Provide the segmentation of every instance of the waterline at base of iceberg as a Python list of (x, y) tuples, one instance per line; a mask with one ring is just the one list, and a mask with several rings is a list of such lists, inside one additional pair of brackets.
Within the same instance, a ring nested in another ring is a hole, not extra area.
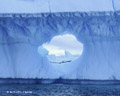
[(11, 78), (0, 78), (0, 83), (4, 83), (9, 84), (7, 83), (13, 84), (11, 83), (20, 84), (29, 84), (27, 83), (32, 84), (72, 84), (87, 85), (88, 84), (93, 85), (97, 84), (100, 85), (104, 85), (109, 84), (107, 85), (111, 84), (109, 85), (114, 84), (115, 86), (115, 84), (119, 85), (120, 84), (120, 80), (94, 80), (80, 79), (60, 79), (62, 78), (56, 79), (30, 79), (16, 78), (15, 79)]

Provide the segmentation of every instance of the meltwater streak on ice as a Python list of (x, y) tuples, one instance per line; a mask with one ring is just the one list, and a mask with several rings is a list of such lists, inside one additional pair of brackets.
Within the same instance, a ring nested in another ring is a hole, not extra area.
[[(62, 12), (64, 13), (52, 13), (30, 14), (0, 14), (0, 77), (3, 78), (49, 78), (49, 79), (53, 78), (57, 78), (61, 77), (65, 79), (88, 79), (105, 80), (116, 79), (120, 80), (120, 70), (119, 72), (120, 64), (120, 53), (119, 55), (120, 47), (120, 12), (91, 12), (87, 13), (81, 12), (83, 13), (77, 12), (70, 12), (66, 13)], [(48, 42), (52, 39), (52, 37), (62, 34), (66, 34), (64, 33), (70, 33), (76, 36), (76, 37), (79, 41), (83, 43), (84, 47), (83, 53), (81, 57), (78, 59), (74, 61), (69, 64), (63, 65), (59, 67), (55, 67), (51, 64), (49, 62), (45, 56), (41, 56), (38, 51), (38, 47), (42, 45), (43, 43)]]

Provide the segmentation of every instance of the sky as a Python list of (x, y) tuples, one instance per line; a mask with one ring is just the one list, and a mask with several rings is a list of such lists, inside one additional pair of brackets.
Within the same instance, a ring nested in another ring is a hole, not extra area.
[[(113, 11), (113, 9), (112, 0), (0, 0), (0, 13), (37, 13), (50, 12), (51, 9), (51, 12), (68, 12), (81, 11), (79, 12), (84, 11), (88, 11), (86, 12), (91, 11)], [(120, 10), (120, 0), (113, 0), (115, 5), (116, 10)]]
[(57, 56), (65, 55), (64, 51), (65, 53), (65, 50), (69, 52), (73, 55), (81, 55), (83, 50), (83, 44), (77, 40), (75, 36), (70, 34), (65, 34), (67, 35), (61, 35), (53, 37), (51, 41), (49, 43), (45, 43), (44, 42), (43, 47), (49, 51), (49, 54), (53, 54)]

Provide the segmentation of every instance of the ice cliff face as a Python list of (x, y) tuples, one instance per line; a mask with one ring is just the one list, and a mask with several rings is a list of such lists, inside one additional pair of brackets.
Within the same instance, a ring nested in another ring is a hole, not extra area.
[[(8, 77), (15, 78), (58, 78), (60, 77), (70, 79), (120, 79), (120, 70), (119, 72), (120, 64), (120, 53), (119, 55), (120, 47), (120, 12), (101, 12), (83, 13), (76, 12), (72, 13), (61, 13), (27, 14), (0, 14), (0, 77), (3, 78), (10, 78)], [(55, 67), (51, 65), (45, 56), (39, 54), (38, 49), (39, 46), (46, 42), (49, 42), (52, 38), (54, 36), (62, 34), (65, 34), (68, 33), (75, 35), (78, 40), (84, 44), (84, 50), (82, 55), (79, 59), (61, 67), (62, 73), (62, 74), (58, 72)]]

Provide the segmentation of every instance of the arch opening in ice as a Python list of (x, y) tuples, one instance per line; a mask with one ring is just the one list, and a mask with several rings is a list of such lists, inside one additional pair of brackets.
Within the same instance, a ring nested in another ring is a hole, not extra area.
[(70, 62), (76, 59), (82, 55), (83, 49), (83, 44), (77, 40), (77, 39), (74, 35), (70, 34), (65, 34), (61, 35), (55, 36), (50, 40), (52, 41), (43, 44), (42, 47), (46, 49), (47, 51), (48, 49), (48, 56), (47, 56), (49, 61), (53, 63), (55, 63), (60, 64)]

